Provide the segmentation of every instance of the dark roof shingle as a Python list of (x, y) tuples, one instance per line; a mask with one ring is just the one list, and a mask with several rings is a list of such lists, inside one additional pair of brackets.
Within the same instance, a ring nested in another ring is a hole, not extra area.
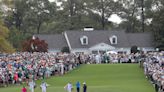
[[(89, 48), (95, 45), (100, 43), (104, 43), (108, 44), (112, 46), (121, 47), (128, 47), (129, 45), (129, 43), (127, 39), (126, 35), (124, 31), (66, 31), (66, 32), (68, 36), (68, 38), (73, 49), (74, 48)], [(117, 36), (118, 42), (118, 44), (116, 45), (112, 45), (110, 42), (109, 38), (114, 35)], [(83, 36), (87, 36), (88, 38), (88, 45), (81, 45), (80, 41), (80, 37), (82, 37)]]
[(128, 41), (129, 39), (130, 46), (134, 46), (135, 44), (135, 46), (144, 47), (153, 47), (154, 44), (153, 37), (152, 33), (128, 33), (127, 35)]
[[(72, 48), (89, 48), (97, 44), (101, 43), (105, 43), (115, 47), (130, 47), (135, 45), (141, 47), (153, 47), (153, 37), (151, 33), (126, 33), (125, 31), (121, 30), (117, 31), (119, 30), (113, 31), (98, 31), (94, 30), (96, 31), (66, 31), (69, 40)], [(88, 45), (81, 45), (80, 41), (80, 37), (82, 37), (83, 36), (87, 36), (88, 38)], [(109, 38), (114, 35), (118, 37), (117, 38), (118, 40), (116, 45), (111, 44)]]
[[(103, 31), (99, 31), (93, 30), (95, 31), (65, 31), (68, 37), (68, 39), (72, 48), (91, 48), (91, 47), (96, 45), (100, 43), (105, 43), (109, 45), (113, 46), (117, 48), (131, 47), (135, 45), (141, 47), (153, 47), (153, 37), (152, 33), (126, 33), (126, 32), (122, 30), (123, 31), (107, 31), (101, 30)], [(64, 47), (68, 47), (66, 40), (63, 34), (56, 34), (52, 35), (35, 35), (35, 36), (40, 38), (41, 40), (45, 40), (48, 44), (48, 48), (51, 49), (57, 49), (61, 50), (63, 46)], [(87, 36), (88, 38), (88, 45), (82, 45), (80, 42), (80, 38), (83, 36)], [(109, 38), (114, 35), (117, 36), (117, 44), (111, 44)]]
[(40, 34), (42, 35), (39, 34), (35, 35), (35, 36), (42, 40), (45, 40), (47, 42), (49, 50), (50, 49), (55, 49), (53, 48), (61, 50), (63, 46), (64, 47), (67, 47), (67, 43), (64, 37), (64, 35), (60, 34), (56, 34), (52, 35), (50, 34), (44, 35)]

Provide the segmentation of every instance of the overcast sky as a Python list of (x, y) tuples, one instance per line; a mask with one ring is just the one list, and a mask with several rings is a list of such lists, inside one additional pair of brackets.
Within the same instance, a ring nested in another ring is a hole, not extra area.
[[(122, 19), (115, 14), (111, 15), (111, 16), (108, 20), (118, 24), (121, 23)], [(51, 2), (56, 1), (54, 0), (48, 0)]]
[(48, 0), (51, 2), (56, 1), (54, 0)]

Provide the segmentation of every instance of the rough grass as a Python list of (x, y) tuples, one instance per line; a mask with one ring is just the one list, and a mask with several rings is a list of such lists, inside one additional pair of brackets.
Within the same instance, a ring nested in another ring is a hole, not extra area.
[[(85, 81), (87, 84), (88, 88), (88, 92), (155, 92), (153, 87), (150, 83), (145, 77), (142, 69), (139, 68), (139, 65), (135, 64), (103, 64), (101, 65), (84, 65), (80, 67), (80, 68), (68, 73), (64, 76), (56, 77), (52, 77), (48, 79), (46, 79), (46, 82), (51, 85), (47, 88), (47, 92), (67, 92), (64, 90), (64, 86), (69, 82), (73, 82), (72, 83), (74, 86), (74, 88), (73, 92), (76, 92), (75, 87), (75, 85), (76, 81), (80, 81), (82, 87), (82, 83)], [(0, 92), (21, 92), (21, 87), (23, 86), (12, 86), (14, 87), (0, 88)], [(37, 87), (35, 90), (35, 92), (41, 92), (41, 90), (39, 87), (41, 81), (37, 81)], [(81, 87), (81, 92), (82, 92), (82, 88)]]

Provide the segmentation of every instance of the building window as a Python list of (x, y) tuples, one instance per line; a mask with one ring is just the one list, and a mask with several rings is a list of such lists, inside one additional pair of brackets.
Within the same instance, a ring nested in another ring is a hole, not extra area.
[(117, 36), (113, 35), (115, 36), (110, 37), (110, 40), (111, 44), (117, 44)]
[(112, 43), (115, 44), (116, 44), (116, 38), (112, 38)]
[(88, 45), (88, 37), (86, 36), (84, 36), (80, 38), (80, 40), (82, 45)]
[(83, 44), (87, 44), (87, 39), (85, 38), (83, 38)]

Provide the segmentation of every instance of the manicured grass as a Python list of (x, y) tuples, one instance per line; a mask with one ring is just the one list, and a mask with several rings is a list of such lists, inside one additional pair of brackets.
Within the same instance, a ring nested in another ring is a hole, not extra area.
[[(73, 92), (76, 92), (75, 87), (75, 85), (76, 81), (80, 81), (82, 87), (82, 83), (85, 81), (87, 84), (88, 88), (88, 92), (155, 92), (153, 87), (150, 83), (145, 77), (142, 69), (140, 69), (138, 64), (104, 64), (100, 65), (84, 65), (79, 68), (80, 69), (75, 69), (75, 70), (69, 73), (64, 76), (56, 77), (52, 77), (46, 80), (47, 83), (51, 85), (48, 88), (47, 92), (67, 92), (64, 90), (64, 86), (69, 82), (72, 82), (73, 86), (74, 84), (74, 88)], [(0, 88), (0, 92), (21, 92), (21, 87), (23, 86), (14, 86), (16, 87)], [(35, 92), (41, 92), (41, 90), (39, 87), (41, 81), (37, 81), (37, 86), (38, 86), (35, 90)]]

